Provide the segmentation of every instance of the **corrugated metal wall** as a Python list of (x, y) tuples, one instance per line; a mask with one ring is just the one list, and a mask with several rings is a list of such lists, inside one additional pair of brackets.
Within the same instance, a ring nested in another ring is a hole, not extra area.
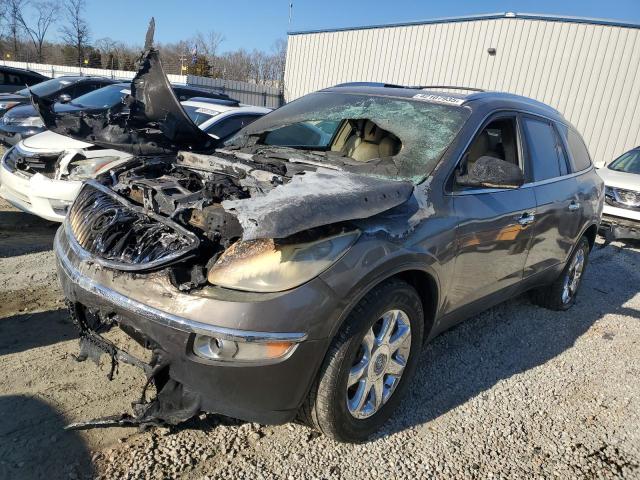
[[(289, 101), (307, 93), (329, 86), (348, 81), (374, 81), (412, 85), (453, 85), (505, 91), (535, 98), (556, 108), (582, 132), (596, 165), (607, 163), (625, 151), (640, 144), (640, 29), (602, 24), (501, 17), (493, 19), (473, 20), (289, 35), (285, 80), (285, 98)], [(496, 49), (496, 56), (490, 56), (486, 50), (491, 47)]]

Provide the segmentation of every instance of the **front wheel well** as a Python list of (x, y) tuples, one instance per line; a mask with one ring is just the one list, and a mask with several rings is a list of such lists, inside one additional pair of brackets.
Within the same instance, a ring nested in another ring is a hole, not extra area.
[(428, 338), (434, 322), (438, 303), (438, 290), (436, 281), (431, 275), (421, 270), (406, 270), (398, 273), (390, 278), (398, 278), (404, 281), (413, 287), (417, 291), (422, 303), (424, 315), (424, 339)]

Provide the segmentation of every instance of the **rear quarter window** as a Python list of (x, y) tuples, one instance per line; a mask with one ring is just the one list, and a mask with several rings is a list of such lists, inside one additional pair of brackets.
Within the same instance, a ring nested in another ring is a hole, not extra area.
[(590, 167), (592, 163), (588, 150), (581, 136), (577, 132), (570, 128), (568, 128), (566, 132), (566, 136), (568, 147), (570, 150), (573, 162), (574, 171), (578, 172)]

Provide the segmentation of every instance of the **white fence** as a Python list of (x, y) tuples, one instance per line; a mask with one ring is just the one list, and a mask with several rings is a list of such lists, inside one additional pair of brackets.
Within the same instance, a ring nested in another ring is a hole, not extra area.
[[(243, 103), (252, 105), (276, 108), (282, 105), (284, 101), (279, 89), (272, 87), (253, 84), (245, 82), (221, 79), (215, 79), (190, 75), (180, 75), (168, 74), (169, 81), (175, 84), (183, 84), (206, 87), (215, 90), (220, 90)], [(31, 63), (27, 62), (19, 62), (0, 60), (0, 64), (13, 67), (31, 70), (53, 78), (68, 75), (92, 75), (124, 80), (131, 80), (135, 75), (135, 71), (115, 70)]]
[(229, 80), (188, 75), (186, 84), (207, 87), (214, 89), (220, 90), (243, 103), (271, 108), (278, 108), (284, 104), (284, 98), (281, 92), (278, 88), (244, 82)]

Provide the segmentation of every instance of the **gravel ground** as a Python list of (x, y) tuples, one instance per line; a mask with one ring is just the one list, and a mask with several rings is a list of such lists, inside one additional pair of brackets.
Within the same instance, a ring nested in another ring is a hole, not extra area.
[(74, 362), (77, 346), (75, 333), (63, 309), (51, 248), (55, 226), (0, 203), (0, 369), (0, 478), (206, 479), (221, 478), (455, 478), (640, 478), (640, 245), (614, 245), (594, 251), (577, 304), (566, 313), (550, 312), (531, 305), (526, 297), (517, 298), (470, 319), (425, 347), (414, 383), (397, 414), (376, 438), (362, 445), (337, 444), (302, 425), (260, 426), (211, 415), (200, 417), (174, 430), (155, 429), (144, 433), (128, 427), (65, 433), (61, 428), (67, 423), (126, 411), (140, 390), (143, 378), (134, 368), (123, 365), (114, 382), (106, 380), (106, 366)]

